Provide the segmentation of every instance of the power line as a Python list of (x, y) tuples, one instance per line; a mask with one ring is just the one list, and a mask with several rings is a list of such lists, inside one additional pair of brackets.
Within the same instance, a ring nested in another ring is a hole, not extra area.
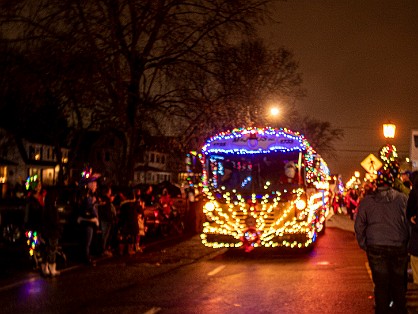
[(347, 126), (344, 126), (340, 127), (337, 128), (341, 129), (349, 129), (364, 130), (369, 130), (376, 131), (378, 128), (375, 127), (375, 128), (368, 127), (370, 128), (364, 127), (357, 127)]

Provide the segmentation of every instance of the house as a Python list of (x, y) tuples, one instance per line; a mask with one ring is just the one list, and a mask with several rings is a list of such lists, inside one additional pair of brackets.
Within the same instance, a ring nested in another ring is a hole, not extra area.
[(62, 172), (66, 171), (65, 167), (68, 162), (68, 157), (69, 149), (65, 148), (60, 148), (61, 158), (59, 163), (54, 146), (36, 141), (21, 138), (11, 135), (6, 131), (0, 129), (0, 182), (2, 185), (2, 196), (6, 191), (6, 186), (11, 187), (23, 184), (29, 176), (37, 175), (45, 185), (56, 185), (58, 180), (58, 174), (60, 170), (60, 166), (63, 166)]
[(77, 151), (71, 152), (72, 165), (70, 177), (74, 180), (79, 179), (82, 171), (86, 168), (87, 165), (92, 168), (94, 173), (99, 173), (104, 181), (114, 184), (119, 185), (121, 167), (124, 163), (125, 159), (124, 151), (126, 151), (126, 144), (122, 134), (114, 130), (108, 130), (106, 131), (90, 131), (84, 134), (80, 141)]
[[(29, 176), (38, 175), (45, 185), (56, 185), (58, 181), (58, 174), (61, 166), (65, 177), (76, 181), (80, 178), (81, 172), (87, 166), (92, 167), (93, 172), (100, 173), (104, 182), (108, 182), (116, 185), (120, 184), (120, 178), (121, 166), (126, 162), (126, 144), (122, 135), (114, 130), (87, 132), (79, 142), (77, 152), (71, 152), (65, 148), (61, 148), (62, 159), (60, 164), (54, 150), (54, 146), (27, 139), (17, 138), (0, 129), (0, 183), (13, 187), (17, 185), (22, 185)], [(160, 137), (150, 137), (145, 140), (152, 145), (145, 145), (143, 140), (136, 152), (136, 162), (134, 166), (133, 185), (142, 184), (155, 184), (165, 181), (177, 181), (177, 175), (179, 163), (173, 156), (166, 153), (168, 144), (167, 138)], [(67, 162), (71, 159), (71, 168)]]
[(157, 150), (145, 150), (143, 153), (143, 157), (141, 161), (136, 164), (134, 176), (135, 184), (157, 184), (164, 181), (172, 181), (173, 172), (169, 170), (168, 164), (169, 164), (168, 160), (169, 156), (167, 153), (163, 153)]
[[(126, 143), (122, 134), (118, 131), (109, 129), (105, 131), (91, 131), (85, 134), (82, 139), (77, 154), (72, 156), (73, 164), (71, 177), (75, 178), (87, 164), (92, 167), (94, 173), (101, 173), (101, 177), (104, 182), (111, 182), (116, 185), (121, 184), (120, 179), (121, 165), (126, 164)], [(169, 158), (169, 154), (163, 151), (167, 151), (167, 138), (163, 137), (148, 136), (142, 139), (140, 145), (136, 148), (135, 155), (136, 161), (134, 165), (133, 185), (144, 184), (156, 184), (165, 181), (171, 181), (175, 176), (176, 170), (172, 164), (173, 160)], [(145, 142), (152, 143), (147, 145)]]

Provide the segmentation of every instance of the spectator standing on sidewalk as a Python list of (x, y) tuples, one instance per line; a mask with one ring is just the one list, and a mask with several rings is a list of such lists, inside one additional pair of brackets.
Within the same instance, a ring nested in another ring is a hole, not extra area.
[(135, 209), (137, 213), (138, 225), (138, 233), (135, 238), (135, 243), (134, 248), (135, 252), (142, 252), (141, 243), (141, 237), (145, 236), (145, 228), (144, 207), (144, 203), (141, 197), (141, 191), (142, 190), (138, 189), (135, 192)]
[(112, 196), (112, 189), (108, 186), (103, 186), (100, 197), (100, 203), (98, 207), (98, 214), (100, 222), (100, 226), (102, 234), (101, 243), (101, 251), (102, 255), (107, 256), (112, 256), (112, 252), (109, 248), (109, 238), (115, 219), (116, 215), (116, 211), (115, 207), (113, 203), (114, 196)]
[[(35, 179), (34, 181), (27, 181), (27, 187), (29, 190), (26, 201), (25, 213), (24, 218), (24, 226), (27, 231), (28, 238), (29, 250), (31, 250), (32, 243), (38, 243), (44, 242), (43, 227), (43, 223), (45, 211), (45, 200), (47, 193), (40, 181)], [(40, 270), (42, 275), (46, 276), (50, 275), (49, 266), (46, 262), (45, 258), (43, 258), (41, 264), (41, 269)], [(39, 255), (45, 255), (45, 249)], [(38, 240), (35, 240), (35, 235), (36, 235)], [(31, 255), (36, 254), (34, 251)]]
[(53, 277), (61, 274), (56, 268), (56, 259), (58, 248), (59, 241), (61, 234), (62, 230), (59, 221), (57, 203), (59, 195), (57, 189), (48, 191), (45, 197), (45, 205), (44, 209), (42, 229), (41, 230), (43, 238), (45, 242), (45, 256), (43, 259), (45, 262), (45, 272), (42, 274)]
[(159, 200), (159, 202), (163, 209), (163, 214), (167, 216), (165, 217), (170, 217), (171, 210), (174, 203), (166, 188), (164, 188), (162, 192), (162, 194)]
[(95, 263), (91, 256), (91, 247), (94, 235), (96, 230), (99, 226), (98, 208), (99, 200), (97, 194), (97, 177), (92, 176), (91, 178), (87, 179), (87, 186), (81, 200), (79, 218), (78, 216), (77, 222), (81, 227), (83, 231), (83, 258), (85, 263), (92, 266), (95, 266)]
[(407, 244), (409, 239), (409, 228), (406, 214), (407, 196), (391, 187), (393, 183), (393, 179), (389, 171), (385, 169), (378, 173), (378, 177), (376, 180), (377, 190), (372, 194), (367, 195), (360, 202), (358, 209), (358, 213), (355, 222), (355, 231), (357, 240), (360, 247), (367, 252), (367, 256), (374, 284), (375, 307), (375, 313), (407, 313), (406, 304), (406, 289), (407, 291), (406, 279), (408, 260)]
[(348, 191), (348, 192), (345, 199), (346, 203), (347, 212), (351, 220), (355, 219), (354, 218), (354, 215), (356, 211), (358, 204), (358, 200), (359, 196), (356, 190), (352, 188)]
[(24, 219), (25, 227), (28, 230), (35, 231), (39, 232), (42, 225), (42, 219), (43, 209), (45, 205), (45, 198), (47, 193), (40, 181), (36, 180), (37, 181), (32, 182), (32, 186), (28, 188), (29, 190), (26, 201), (25, 215)]
[(410, 262), (412, 270), (413, 280), (414, 284), (418, 285), (418, 218), (417, 220), (418, 212), (418, 171), (414, 171), (411, 175), (412, 189), (409, 194), (408, 198), (407, 207), (407, 216), (408, 220), (411, 224), (411, 235), (409, 243)]
[(404, 186), (408, 189), (412, 189), (413, 184), (412, 181), (412, 173), (409, 171), (402, 171), (401, 174), (400, 178)]
[(144, 205), (148, 207), (151, 206), (155, 205), (156, 199), (156, 198), (154, 194), (153, 186), (151, 185), (149, 185), (142, 197), (144, 204)]
[(137, 235), (139, 234), (137, 203), (134, 198), (133, 191), (128, 191), (127, 199), (122, 202), (120, 206), (119, 221), (118, 220), (120, 234), (119, 245), (119, 255), (123, 255), (127, 251), (128, 255), (134, 255), (135, 253), (134, 247)]

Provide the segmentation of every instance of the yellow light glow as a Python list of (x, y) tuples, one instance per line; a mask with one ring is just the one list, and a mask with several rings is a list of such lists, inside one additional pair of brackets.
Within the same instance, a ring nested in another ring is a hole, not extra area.
[(272, 107), (270, 110), (270, 112), (272, 116), (276, 116), (279, 115), (280, 111), (279, 108), (275, 107)]
[(396, 125), (391, 123), (386, 123), (388, 124), (383, 124), (383, 131), (384, 137), (388, 139), (389, 138), (393, 138), (395, 137)]

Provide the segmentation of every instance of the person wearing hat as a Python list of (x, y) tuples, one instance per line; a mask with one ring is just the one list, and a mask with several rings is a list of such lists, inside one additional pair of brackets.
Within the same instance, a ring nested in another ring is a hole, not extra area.
[(360, 201), (354, 227), (357, 241), (361, 249), (366, 251), (374, 285), (375, 307), (375, 313), (407, 313), (406, 306), (406, 302), (408, 255), (407, 246), (409, 238), (409, 227), (406, 215), (407, 197), (406, 195), (392, 188), (393, 178), (388, 168), (383, 170), (378, 173), (376, 181), (377, 188), (375, 192), (366, 196)]
[(299, 182), (299, 177), (295, 163), (293, 161), (289, 161), (285, 164), (284, 169), (284, 174), (280, 176), (279, 180), (281, 184), (298, 184)]

